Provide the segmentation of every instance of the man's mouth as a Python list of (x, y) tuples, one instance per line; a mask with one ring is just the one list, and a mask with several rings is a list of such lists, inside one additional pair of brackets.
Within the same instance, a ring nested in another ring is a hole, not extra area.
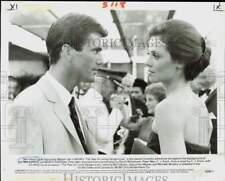
[(98, 69), (97, 68), (93, 68), (92, 71), (93, 74), (96, 75), (98, 71)]

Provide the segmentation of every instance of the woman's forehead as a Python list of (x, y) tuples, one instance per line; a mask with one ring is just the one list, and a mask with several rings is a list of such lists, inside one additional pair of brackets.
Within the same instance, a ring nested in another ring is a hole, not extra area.
[(148, 42), (148, 50), (151, 51), (161, 51), (165, 50), (166, 46), (167, 45), (163, 42), (161, 40), (159, 36), (154, 36), (150, 38)]

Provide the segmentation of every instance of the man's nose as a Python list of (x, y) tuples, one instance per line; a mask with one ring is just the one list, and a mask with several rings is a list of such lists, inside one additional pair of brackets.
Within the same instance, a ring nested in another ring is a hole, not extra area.
[(103, 55), (99, 55), (97, 59), (96, 60), (96, 65), (98, 66), (102, 66), (104, 63), (102, 56)]

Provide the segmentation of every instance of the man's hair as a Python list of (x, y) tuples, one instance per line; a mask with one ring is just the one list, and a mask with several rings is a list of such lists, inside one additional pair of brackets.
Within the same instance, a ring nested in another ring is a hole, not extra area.
[(64, 44), (68, 44), (72, 47), (76, 49), (77, 51), (81, 51), (83, 46), (86, 41), (89, 34), (93, 33), (97, 33), (101, 35), (103, 37), (107, 36), (107, 33), (103, 28), (96, 20), (91, 17), (87, 16), (87, 15), (71, 13), (59, 19), (54, 23), (51, 26), (48, 32), (46, 43), (50, 61), (50, 64), (55, 64), (59, 60), (60, 56), (61, 49), (63, 45)]
[(146, 86), (147, 86), (147, 83), (142, 79), (136, 78), (134, 82), (133, 87), (137, 87), (141, 88), (143, 94), (144, 94)]

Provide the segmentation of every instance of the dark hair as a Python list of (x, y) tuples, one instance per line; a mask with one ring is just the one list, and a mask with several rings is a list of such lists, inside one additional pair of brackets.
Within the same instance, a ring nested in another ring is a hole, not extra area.
[(54, 23), (51, 26), (48, 32), (46, 43), (47, 48), (50, 60), (50, 64), (54, 64), (57, 63), (57, 62), (60, 57), (61, 47), (66, 43), (73, 47), (74, 48), (78, 51), (80, 51), (87, 38), (90, 33), (98, 33), (103, 37), (107, 36), (107, 33), (100, 24), (93, 19), (93, 18), (86, 15), (76, 14), (71, 13), (59, 19)]
[(146, 87), (145, 94), (145, 95), (150, 94), (154, 96), (158, 102), (161, 102), (165, 97), (166, 99), (166, 89), (162, 83), (154, 83), (150, 84), (150, 85)]
[(143, 94), (145, 91), (145, 87), (146, 89), (147, 83), (142, 79), (136, 78), (134, 82), (133, 87), (140, 87), (142, 91)]
[(175, 61), (185, 64), (184, 69), (184, 76), (187, 81), (192, 80), (209, 65), (211, 53), (211, 48), (207, 47), (204, 39), (194, 27), (190, 24), (184, 21), (180, 20), (169, 20), (159, 24), (152, 28), (149, 33), (149, 38), (153, 36), (159, 36), (161, 41), (165, 43), (170, 54), (174, 62)]

